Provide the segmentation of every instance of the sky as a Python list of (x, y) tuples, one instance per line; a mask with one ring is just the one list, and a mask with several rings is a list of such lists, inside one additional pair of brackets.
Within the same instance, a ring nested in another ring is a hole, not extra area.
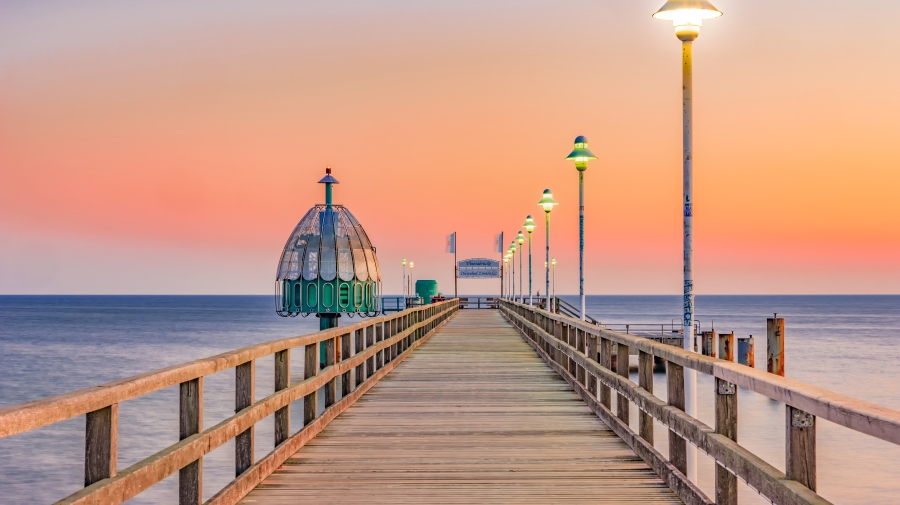
[[(327, 164), (339, 179), (334, 199), (355, 213), (378, 250), (386, 294), (400, 291), (402, 257), (415, 261), (414, 278), (437, 280), (442, 291), (453, 292), (453, 257), (444, 250), (447, 233), (458, 232), (459, 258), (496, 257), (493, 237), (502, 230), (510, 240), (530, 213), (541, 224), (534, 234), (535, 286), (541, 286), (545, 233), (537, 202), (548, 187), (560, 204), (552, 213), (551, 255), (557, 259), (556, 292), (578, 292), (578, 178), (574, 165), (564, 160), (576, 135), (585, 135), (598, 158), (586, 171), (585, 287), (588, 294), (675, 294), (682, 290), (680, 45), (670, 23), (650, 18), (663, 0), (582, 0), (182, 1), (129, 2), (125, 1), (0, 1), (0, 293), (93, 294), (272, 294), (277, 261), (290, 232), (309, 207), (324, 200), (320, 179)], [(724, 17), (705, 22), (694, 48), (695, 289), (700, 294), (755, 293), (900, 293), (900, 30), (900, 3), (893, 0), (715, 0)], [(462, 294), (497, 293), (498, 281), (459, 281)]]

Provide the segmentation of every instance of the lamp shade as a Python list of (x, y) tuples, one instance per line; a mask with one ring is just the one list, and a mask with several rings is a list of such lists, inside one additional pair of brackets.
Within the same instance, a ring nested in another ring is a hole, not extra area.
[(710, 19), (719, 17), (723, 14), (707, 0), (669, 0), (652, 16), (657, 19), (677, 21), (681, 19)]
[(524, 235), (522, 231), (519, 231), (517, 236), (516, 240), (520, 245), (524, 243), (525, 239)]
[(538, 205), (542, 206), (545, 212), (550, 212), (554, 206), (559, 203), (554, 199), (550, 190), (546, 188), (543, 193), (543, 197), (538, 203)]
[(593, 160), (598, 158), (588, 149), (588, 143), (586, 137), (582, 136), (577, 136), (574, 142), (574, 149), (566, 158), (566, 160), (574, 161), (578, 168), (586, 167), (588, 161)]
[(527, 232), (531, 233), (534, 229), (536, 226), (536, 224), (533, 219), (531, 215), (528, 215), (524, 224), (523, 223), (523, 228), (525, 228)]

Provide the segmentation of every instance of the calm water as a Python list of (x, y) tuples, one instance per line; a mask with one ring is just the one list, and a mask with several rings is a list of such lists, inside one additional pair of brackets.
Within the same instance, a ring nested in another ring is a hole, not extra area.
[[(271, 296), (0, 296), (0, 407), (45, 397), (265, 341), (318, 330), (316, 318), (281, 319), (275, 315)], [(765, 366), (765, 319), (775, 312), (786, 318), (786, 370), (790, 377), (900, 410), (900, 296), (697, 296), (698, 316), (704, 330), (714, 321), (717, 330), (757, 336), (756, 363)], [(0, 503), (49, 503), (81, 488), (84, 417), (0, 440)], [(818, 422), (819, 492), (835, 503), (895, 504), (900, 490), (900, 448), (822, 421)], [(120, 405), (119, 469), (126, 467), (177, 441), (177, 386)], [(744, 390), (739, 392), (739, 442), (780, 469), (784, 467), (784, 406)], [(680, 312), (679, 296), (604, 296), (588, 298), (588, 313), (608, 323), (668, 322)], [(227, 371), (205, 379), (205, 428), (233, 414), (233, 372)], [(208, 498), (233, 478), (233, 444), (227, 444), (204, 458), (204, 496)], [(170, 478), (137, 497), (133, 503), (175, 503), (177, 478)], [(270, 393), (273, 387), (271, 358), (257, 361), (257, 399)], [(261, 458), (272, 449), (272, 418), (257, 424), (256, 456)], [(700, 419), (712, 426), (712, 382), (700, 377)], [(702, 455), (699, 468), (701, 487), (712, 493), (713, 463)], [(765, 503), (745, 485), (741, 491), (742, 503)], [(665, 453), (665, 430), (657, 429), (656, 446)], [(292, 426), (299, 429), (302, 409), (294, 408)], [(294, 358), (293, 380), (302, 378), (299, 360)], [(657, 375), (655, 391), (664, 393), (664, 375)]]

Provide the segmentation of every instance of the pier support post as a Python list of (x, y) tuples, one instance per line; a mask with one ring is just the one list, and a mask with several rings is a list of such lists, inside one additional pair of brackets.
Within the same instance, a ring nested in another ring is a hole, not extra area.
[(754, 340), (752, 336), (748, 337), (741, 337), (737, 339), (737, 362), (752, 368), (755, 367), (755, 351)]
[(735, 336), (733, 332), (731, 333), (723, 333), (718, 336), (718, 359), (735, 362)]
[[(616, 366), (618, 375), (627, 379), (629, 376), (629, 347), (620, 343), (617, 346), (617, 364)], [(629, 425), (629, 401), (623, 394), (617, 394), (617, 416), (624, 424)]]
[(86, 418), (84, 473), (84, 483), (86, 487), (96, 482), (116, 475), (117, 457), (118, 403), (87, 413)]
[(712, 331), (705, 331), (701, 333), (701, 350), (703, 355), (713, 357), (717, 357), (717, 348), (718, 350), (717, 335), (714, 330)]
[[(738, 398), (736, 385), (716, 377), (715, 382), (715, 393), (716, 397), (715, 410), (715, 427), (716, 433), (723, 435), (736, 442), (737, 438), (737, 431), (738, 411), (737, 404)], [(718, 462), (715, 466), (715, 505), (737, 505), (737, 477), (722, 466)]]
[[(680, 365), (667, 361), (666, 365), (667, 381), (667, 390), (668, 404), (683, 411), (685, 408), (685, 391), (684, 368)], [(686, 440), (680, 437), (673, 431), (669, 429), (669, 460), (682, 474), (687, 475), (687, 444)]]
[[(304, 375), (304, 379), (309, 379), (318, 375), (319, 365), (319, 353), (318, 348), (322, 343), (314, 343), (305, 346)], [(316, 419), (317, 413), (317, 399), (318, 391), (313, 391), (304, 397), (304, 425), (308, 425)]]
[(786, 456), (785, 473), (787, 478), (801, 483), (812, 491), (816, 491), (816, 420), (815, 416), (787, 404), (786, 409)]
[[(255, 361), (251, 360), (235, 367), (235, 413), (240, 411), (254, 404), (255, 388)], [(252, 466), (254, 458), (254, 425), (235, 437), (235, 475), (239, 476)]]
[(778, 318), (776, 313), (774, 318), (767, 318), (767, 372), (781, 376), (785, 376), (784, 359), (784, 339), (785, 333), (784, 318)]
[[(290, 387), (290, 349), (286, 349), (274, 354), (274, 388), (276, 392)], [(289, 404), (275, 412), (274, 417), (275, 445), (276, 447), (289, 438), (290, 434), (290, 404)]]
[[(179, 400), (179, 441), (201, 432), (203, 425), (203, 377), (180, 383)], [(202, 501), (202, 457), (190, 463), (179, 470), (179, 505), (200, 505)]]
[[(653, 393), (653, 370), (654, 364), (653, 355), (639, 350), (639, 386), (649, 393)], [(639, 435), (652, 446), (653, 444), (653, 417), (643, 410), (639, 410)]]
[[(598, 362), (598, 337), (591, 334), (587, 334), (587, 352), (586, 352), (588, 360), (595, 362)], [(598, 381), (596, 377), (586, 372), (587, 389), (591, 396), (596, 398), (598, 393), (597, 384)]]
[[(611, 360), (612, 362), (612, 343), (609, 339), (600, 337), (600, 365), (608, 370), (612, 371)], [(605, 406), (609, 410), (611, 410), (611, 387), (602, 383), (599, 386), (599, 399), (601, 404)]]

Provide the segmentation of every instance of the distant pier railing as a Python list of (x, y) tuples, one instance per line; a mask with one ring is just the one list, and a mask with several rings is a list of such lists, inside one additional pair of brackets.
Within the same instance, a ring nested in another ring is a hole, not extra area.
[[(84, 470), (84, 488), (56, 503), (63, 504), (120, 504), (175, 473), (179, 473), (179, 504), (199, 505), (202, 501), (202, 457), (230, 440), (235, 439), (236, 478), (205, 503), (211, 505), (236, 503), (312, 438), (445, 323), (460, 308), (457, 300), (448, 300), (308, 335), (272, 341), (58, 396), (0, 409), (0, 438), (33, 430), (86, 414)], [(122, 470), (117, 469), (118, 404), (174, 385), (180, 385), (179, 399), (171, 407), (180, 411), (179, 442)], [(210, 428), (203, 429), (203, 378), (231, 368), (235, 370), (235, 414)], [(275, 414), (275, 450), (254, 463), (254, 424)], [(275, 392), (260, 400), (255, 400), (255, 360), (272, 355), (275, 365)], [(291, 349), (303, 348), (305, 381), (290, 385)], [(302, 398), (304, 411), (304, 428), (290, 435), (290, 405)], [(317, 414), (317, 391), (324, 387), (325, 412)], [(324, 346), (326, 359), (324, 368), (320, 369), (319, 346)], [(341, 397), (337, 393), (337, 377), (341, 377)]]
[[(613, 331), (569, 317), (503, 299), (500, 303), (502, 314), (515, 325), (548, 364), (567, 380), (595, 413), (656, 471), (686, 504), (736, 504), (738, 477), (776, 505), (825, 504), (830, 503), (816, 493), (816, 423), (819, 418), (900, 446), (900, 412), (736, 363), (699, 354), (644, 338)], [(779, 470), (737, 443), (738, 386), (785, 404), (785, 473)], [(715, 377), (715, 427), (711, 427), (685, 413), (684, 368)], [(686, 477), (688, 441), (716, 460), (716, 497), (712, 501)], [(667, 378), (667, 402), (653, 395), (653, 358), (664, 359)], [(653, 446), (653, 420), (669, 428), (669, 459), (664, 458)], [(639, 356), (638, 384), (629, 380), (628, 355), (635, 349)], [(629, 403), (637, 405), (639, 416), (637, 433), (629, 427)], [(613, 395), (616, 399), (616, 413), (612, 411)], [(617, 366), (611, 365), (616, 356)]]

